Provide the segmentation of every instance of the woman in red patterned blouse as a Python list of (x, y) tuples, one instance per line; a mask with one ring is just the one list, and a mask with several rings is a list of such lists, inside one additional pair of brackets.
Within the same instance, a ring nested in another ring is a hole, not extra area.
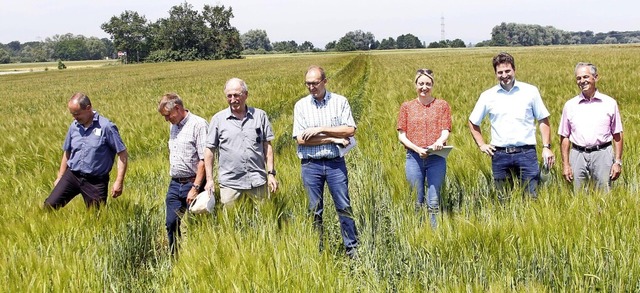
[(406, 147), (406, 177), (411, 186), (412, 191), (417, 193), (417, 209), (427, 207), (430, 214), (430, 219), (433, 229), (437, 226), (436, 217), (439, 211), (440, 190), (444, 182), (446, 170), (446, 158), (429, 153), (433, 150), (441, 150), (446, 144), (452, 125), (450, 108), (447, 102), (432, 96), (432, 90), (434, 83), (433, 72), (428, 69), (419, 69), (414, 80), (417, 94), (417, 98), (403, 103), (400, 108), (397, 124), (398, 136), (399, 140)]

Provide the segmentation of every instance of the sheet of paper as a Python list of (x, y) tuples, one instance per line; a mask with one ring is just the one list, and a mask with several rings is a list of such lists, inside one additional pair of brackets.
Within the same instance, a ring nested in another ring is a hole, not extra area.
[(340, 152), (340, 156), (343, 157), (357, 144), (355, 138), (353, 137), (349, 137), (349, 139), (350, 143), (345, 147), (338, 146), (339, 152)]

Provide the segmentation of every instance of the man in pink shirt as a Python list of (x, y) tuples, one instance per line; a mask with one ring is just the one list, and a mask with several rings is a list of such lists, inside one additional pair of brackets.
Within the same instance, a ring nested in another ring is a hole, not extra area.
[(579, 95), (566, 102), (564, 106), (558, 132), (561, 142), (561, 152), (563, 167), (563, 175), (566, 180), (573, 183), (575, 192), (579, 190), (587, 180), (592, 179), (598, 187), (609, 192), (611, 182), (619, 177), (622, 169), (623, 135), (622, 123), (617, 103), (614, 99), (598, 91), (596, 84), (598, 80), (597, 68), (594, 64), (580, 62), (575, 67), (576, 82), (581, 91)]

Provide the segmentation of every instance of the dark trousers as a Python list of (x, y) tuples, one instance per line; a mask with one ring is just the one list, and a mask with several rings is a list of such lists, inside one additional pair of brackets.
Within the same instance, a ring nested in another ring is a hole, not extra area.
[(171, 180), (166, 196), (166, 226), (170, 250), (173, 255), (177, 250), (176, 239), (181, 236), (181, 232), (180, 228), (181, 218), (184, 214), (186, 212), (187, 204), (186, 200), (189, 192), (193, 186), (193, 182), (188, 182), (182, 183), (175, 180)]
[(108, 193), (109, 175), (99, 176), (93, 176), (73, 171), (67, 169), (44, 203), (45, 208), (60, 209), (70, 202), (73, 198), (79, 194), (82, 194), (85, 204), (88, 208), (93, 206), (98, 207), (103, 204), (106, 204)]

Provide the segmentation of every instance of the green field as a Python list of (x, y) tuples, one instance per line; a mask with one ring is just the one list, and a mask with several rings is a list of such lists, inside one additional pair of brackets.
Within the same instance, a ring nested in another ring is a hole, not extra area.
[[(617, 99), (623, 116), (625, 143), (623, 174), (609, 194), (572, 195), (570, 184), (563, 182), (557, 165), (552, 180), (540, 189), (538, 202), (515, 197), (503, 207), (495, 203), (491, 190), (490, 159), (479, 152), (466, 128), (467, 118), (481, 92), (496, 83), (490, 59), (502, 48), (427, 50), (339, 54), (278, 55), (234, 60), (86, 67), (0, 76), (0, 91), (7, 106), (1, 108), (0, 131), (3, 135), (0, 186), (0, 235), (0, 279), (3, 292), (208, 292), (215, 291), (256, 292), (507, 291), (640, 291), (640, 249), (635, 239), (640, 235), (638, 152), (638, 129), (640, 105), (637, 101), (640, 46), (577, 46), (569, 47), (508, 48), (516, 59), (517, 79), (537, 85), (551, 114), (553, 151), (559, 159), (557, 127), (564, 102), (578, 93), (572, 69), (579, 60), (598, 64), (600, 76), (599, 89)], [(180, 256), (176, 261), (169, 258), (164, 223), (164, 195), (169, 182), (167, 141), (168, 125), (155, 109), (162, 93), (174, 91), (184, 97), (186, 108), (207, 119), (227, 105), (222, 91), (225, 81), (233, 76), (243, 78), (249, 86), (248, 104), (266, 110), (275, 130), (276, 165), (281, 188), (267, 203), (257, 206), (247, 201), (230, 210), (218, 209), (215, 214), (187, 218)], [(307, 201), (291, 134), (294, 102), (307, 93), (303, 83), (304, 72), (311, 63), (325, 67), (329, 78), (328, 89), (349, 97), (356, 121), (358, 145), (348, 156), (350, 191), (361, 240), (360, 258), (353, 262), (344, 256), (337, 217), (327, 193), (325, 221), (328, 242), (323, 253), (318, 252), (317, 238), (306, 210)], [(131, 156), (123, 195), (98, 211), (87, 211), (80, 197), (58, 212), (46, 213), (39, 208), (49, 193), (58, 170), (64, 136), (71, 119), (65, 104), (75, 91), (83, 91), (91, 97), (94, 108), (117, 124)], [(433, 68), (435, 79), (434, 96), (446, 99), (452, 107), (453, 128), (449, 143), (457, 148), (450, 154), (439, 228), (433, 232), (423, 214), (416, 214), (404, 175), (404, 150), (397, 140), (396, 117), (401, 102), (415, 98), (413, 79), (416, 68)], [(483, 126), (486, 140), (489, 132), (486, 122)]]

